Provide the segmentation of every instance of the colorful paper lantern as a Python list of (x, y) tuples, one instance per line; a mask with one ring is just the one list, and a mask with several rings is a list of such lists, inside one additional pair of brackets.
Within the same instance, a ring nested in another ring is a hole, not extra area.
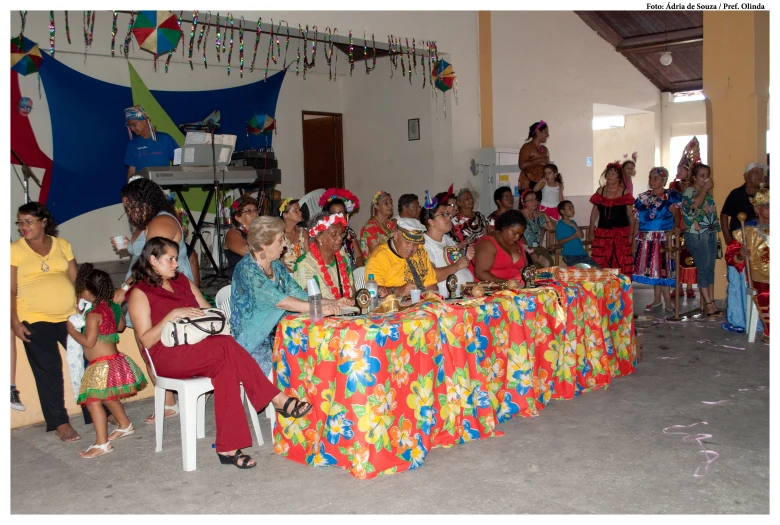
[(437, 64), (436, 71), (434, 78), (434, 84), (440, 91), (445, 92), (453, 88), (456, 77), (452, 66), (444, 60), (440, 60)]
[(247, 127), (246, 129), (248, 134), (250, 133), (254, 135), (263, 134), (267, 135), (273, 132), (276, 127), (276, 120), (268, 115), (265, 114), (261, 115), (255, 115), (247, 123)]
[(179, 40), (182, 36), (182, 32), (177, 20), (176, 15), (168, 11), (139, 11), (134, 22), (132, 32), (141, 48), (157, 56), (168, 52), (176, 48)]
[(43, 58), (37, 43), (30, 40), (25, 37), (16, 37), (11, 39), (11, 69), (24, 76), (38, 71)]

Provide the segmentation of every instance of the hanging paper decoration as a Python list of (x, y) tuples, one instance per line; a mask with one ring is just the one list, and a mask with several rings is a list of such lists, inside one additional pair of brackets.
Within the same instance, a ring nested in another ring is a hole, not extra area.
[(191, 70), (194, 70), (192, 59), (194, 45), (195, 33), (197, 28), (199, 13), (199, 11), (194, 11), (190, 34), (190, 39), (188, 49), (188, 59)]
[(455, 74), (451, 65), (443, 59), (436, 64), (436, 72), (434, 78), (435, 87), (439, 89), (440, 91), (445, 92), (453, 88), (455, 80)]
[(349, 50), (350, 72), (350, 76), (351, 78), (354, 68), (354, 51), (352, 31), (349, 31)]
[(312, 41), (312, 50), (311, 61), (308, 66), (310, 69), (315, 67), (316, 56), (316, 52), (318, 43), (318, 26), (314, 25), (312, 28), (314, 32), (314, 37)]
[[(227, 30), (228, 16), (230, 21), (230, 43), (228, 52), (227, 67), (227, 73), (229, 77), (231, 69), (231, 62), (232, 54), (234, 38), (234, 19), (232, 14), (228, 13), (225, 20), (225, 26), (224, 39), (227, 39)], [(223, 39), (223, 53), (225, 50), (225, 43)]]
[[(209, 11), (205, 25), (205, 35), (203, 35), (203, 29), (201, 30), (201, 34), (204, 40), (203, 45), (203, 58), (204, 68), (208, 69), (207, 68), (207, 58), (206, 54), (207, 50), (207, 42), (210, 31), (211, 25), (211, 14)], [(200, 39), (198, 45), (200, 50)]]
[(256, 34), (256, 38), (254, 46), (253, 56), (252, 61), (250, 67), (250, 72), (253, 72), (257, 53), (257, 50), (261, 35), (262, 31), (261, 29), (262, 23), (262, 17), (260, 17), (257, 23)]
[(216, 36), (215, 40), (216, 52), (218, 62), (222, 61), (221, 60), (220, 50), (221, 48), (221, 38), (220, 19), (219, 12), (216, 18)]
[(88, 48), (92, 45), (94, 37), (94, 29), (96, 13), (95, 11), (85, 11), (83, 18), (84, 30), (85, 52), (85, 58)]
[[(279, 36), (281, 29), (281, 24), (284, 23), (286, 27), (285, 53), (282, 69), (285, 69), (287, 65), (286, 62), (290, 38), (290, 31), (288, 22), (281, 20), (277, 29), (277, 38), (276, 36), (277, 51), (280, 58), (281, 56), (279, 44)], [(276, 63), (276, 61), (273, 62)]]
[(408, 74), (410, 86), (412, 83), (412, 62), (410, 53), (410, 49), (409, 45), (408, 38), (405, 38), (407, 53)]
[(113, 11), (112, 18), (112, 28), (111, 32), (112, 36), (111, 41), (111, 57), (115, 56), (115, 44), (117, 29), (117, 21), (118, 11)]
[(276, 128), (276, 120), (266, 114), (254, 115), (247, 123), (246, 129), (247, 134), (260, 135), (258, 134), (270, 135)]
[(38, 44), (22, 36), (11, 38), (11, 70), (15, 71), (24, 76), (38, 71), (43, 58), (40, 50)]
[[(178, 40), (176, 44), (168, 53), (168, 56), (165, 65), (165, 73), (168, 73), (169, 65), (176, 47), (178, 47)], [(183, 14), (183, 10), (177, 19), (177, 23), (180, 33), (181, 31), (181, 23)], [(183, 42), (183, 37), (179, 39), (182, 41), (182, 47), (184, 47)]]
[(50, 43), (50, 53), (53, 58), (55, 51), (55, 30), (54, 11), (50, 11), (50, 20), (49, 31), (50, 35), (49, 39)]
[(175, 49), (182, 35), (177, 19), (176, 15), (168, 11), (141, 11), (137, 14), (132, 31), (140, 47), (156, 56), (163, 54)]
[(19, 38), (23, 38), (23, 34), (25, 30), (26, 24), (26, 20), (27, 12), (28, 11), (24, 10), (20, 11), (21, 23), (21, 28)]
[(239, 52), (240, 74), (240, 78), (243, 78), (244, 64), (244, 18), (245, 17), (241, 16), (239, 28)]
[(32, 100), (28, 97), (23, 97), (19, 100), (18, 107), (18, 112), (23, 116), (28, 116), (30, 112), (31, 112), (33, 108), (33, 104)]
[[(331, 80), (335, 81), (332, 68), (334, 47), (333, 39), (333, 35), (338, 33), (336, 27), (332, 32), (329, 26), (325, 28), (328, 33), (328, 39), (325, 45), (325, 53), (326, 61), (329, 67), (329, 81)], [(336, 60), (337, 61), (337, 55)]]
[(366, 37), (365, 30), (364, 32), (364, 50), (363, 48), (366, 73), (369, 74), (374, 70), (376, 66), (376, 59), (377, 57), (376, 52), (376, 48), (375, 37), (373, 33), (372, 34), (373, 58), (372, 61), (372, 65), (369, 69), (368, 62), (368, 53), (367, 55), (368, 50)]
[(128, 30), (124, 41), (123, 48), (123, 53), (127, 59), (129, 51), (129, 46), (131, 42), (132, 34), (132, 29), (134, 24), (135, 18), (135, 14), (133, 13), (130, 18), (128, 25)]

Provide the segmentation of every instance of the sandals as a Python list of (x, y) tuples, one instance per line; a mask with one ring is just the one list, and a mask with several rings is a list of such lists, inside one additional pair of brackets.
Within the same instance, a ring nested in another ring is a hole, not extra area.
[[(164, 419), (170, 418), (179, 415), (179, 407), (178, 402), (171, 406), (164, 404), (164, 411), (173, 410), (174, 412), (173, 414), (165, 415)], [(144, 420), (148, 424), (154, 423), (155, 414), (153, 414)]]
[[(250, 464), (252, 458), (247, 455), (242, 453), (241, 449), (239, 449), (232, 455), (225, 455), (217, 452), (221, 464), (226, 465), (232, 464), (241, 469), (245, 469), (254, 468), (258, 463)], [(238, 462), (244, 459), (241, 463)]]
[(708, 313), (705, 311), (705, 315), (707, 318), (714, 317), (722, 315), (722, 311), (719, 310), (715, 307), (714, 302), (708, 302), (710, 303), (705, 303), (705, 310), (707, 306), (712, 305), (716, 308), (714, 312), (710, 313)]
[(696, 295), (693, 289), (688, 289), (686, 292), (686, 296), (689, 298), (695, 298), (696, 296)]
[[(91, 446), (84, 452), (80, 453), (80, 457), (83, 459), (93, 459), (112, 452), (114, 451), (114, 449), (109, 441), (104, 444), (100, 445), (95, 444)], [(97, 449), (101, 451), (99, 454), (92, 456), (83, 455), (89, 453), (93, 449)]]
[(663, 303), (660, 301), (657, 303), (652, 303), (648, 305), (645, 306), (645, 311), (650, 311), (661, 305)]
[[(282, 409), (276, 408), (276, 412), (286, 418), (292, 418), (296, 419), (302, 417), (311, 411), (313, 407), (312, 404), (293, 397), (289, 397)], [(291, 403), (294, 403), (292, 410), (288, 412), (288, 408)], [(301, 404), (306, 406), (305, 410), (301, 409)]]
[[(118, 428), (114, 430), (109, 434), (108, 439), (109, 442), (134, 434), (135, 430), (132, 423), (130, 423), (127, 428), (124, 429)], [(113, 438), (111, 436), (116, 433), (120, 433), (117, 437)]]

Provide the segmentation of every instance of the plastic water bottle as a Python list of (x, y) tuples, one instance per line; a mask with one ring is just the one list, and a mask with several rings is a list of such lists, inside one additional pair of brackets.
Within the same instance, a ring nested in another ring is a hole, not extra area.
[(311, 323), (317, 323), (323, 319), (322, 300), (322, 295), (315, 279), (312, 278), (307, 281), (307, 286), (309, 309), (309, 315)]
[(379, 306), (378, 283), (374, 279), (374, 275), (369, 273), (368, 278), (365, 284), (366, 288), (369, 292), (371, 297), (371, 303), (370, 301), (369, 312), (375, 309)]

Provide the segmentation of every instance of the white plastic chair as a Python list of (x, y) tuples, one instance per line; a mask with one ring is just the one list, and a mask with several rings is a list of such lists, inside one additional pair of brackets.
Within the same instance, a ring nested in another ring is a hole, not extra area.
[(325, 189), (318, 189), (310, 192), (301, 198), (298, 203), (303, 208), (305, 204), (308, 215), (304, 212), (304, 220), (308, 220), (322, 210), (319, 204), (319, 198), (325, 193)]
[[(231, 313), (231, 285), (228, 285), (219, 290), (215, 298), (215, 303), (217, 308), (221, 309), (226, 313), (229, 324)], [(270, 402), (265, 412), (268, 419), (270, 419), (272, 423), (272, 430), (275, 419), (275, 409)], [(269, 373), (268, 378), (273, 383), (273, 378), (272, 373)]]
[[(159, 376), (156, 371), (148, 349), (144, 348), (152, 371), (156, 378), (155, 391), (155, 410), (156, 452), (162, 451), (164, 417), (159, 416), (165, 413), (165, 390), (172, 390), (178, 393), (181, 428), (183, 466), (184, 471), (196, 471), (196, 440), (205, 437), (205, 394), (214, 390), (211, 380), (206, 377), (195, 377), (187, 379), (174, 379)], [(259, 418), (241, 384), (241, 394), (242, 404), (245, 400), (249, 410), (257, 441), (257, 446), (262, 446), (264, 442), (259, 424)]]
[(353, 277), (355, 288), (355, 290), (359, 290), (365, 286), (365, 266), (353, 270)]
[(754, 300), (754, 297), (756, 293), (754, 289), (748, 288), (745, 300), (747, 305), (746, 326), (746, 330), (748, 334), (748, 342), (755, 343), (759, 316), (759, 313)]

